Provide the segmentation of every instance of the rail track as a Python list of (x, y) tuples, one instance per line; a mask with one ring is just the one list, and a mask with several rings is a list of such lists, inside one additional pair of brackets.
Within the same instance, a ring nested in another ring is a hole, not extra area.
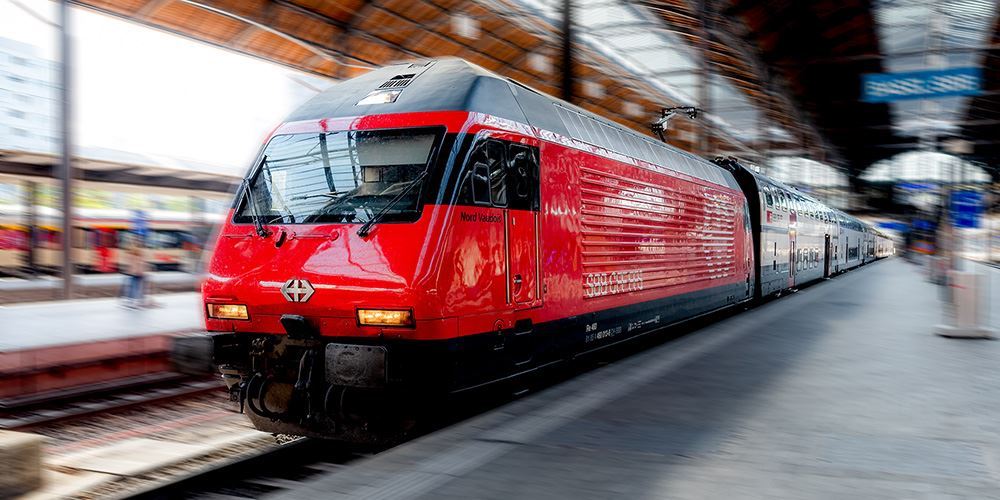
[(333, 471), (355, 460), (369, 456), (381, 450), (350, 447), (328, 441), (304, 438), (295, 438), (276, 447), (264, 450), (248, 456), (224, 462), (165, 483), (159, 484), (137, 492), (128, 493), (120, 498), (148, 500), (214, 498), (257, 498), (261, 496), (295, 488), (315, 476)]
[(224, 395), (224, 386), (216, 378), (195, 377), (169, 372), (162, 372), (114, 380), (102, 383), (16, 398), (11, 398), (0, 401), (0, 430), (21, 430), (101, 413), (108, 413), (145, 405), (216, 391)]

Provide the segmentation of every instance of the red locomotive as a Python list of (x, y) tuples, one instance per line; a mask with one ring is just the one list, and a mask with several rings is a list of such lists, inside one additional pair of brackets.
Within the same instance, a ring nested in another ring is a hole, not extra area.
[(214, 356), (256, 426), (266, 431), (365, 440), (384, 423), (379, 418), (429, 395), (469, 390), (524, 373), (691, 318), (755, 298), (754, 236), (749, 202), (732, 172), (458, 59), (390, 66), (340, 84), (306, 103), (271, 134), (250, 171), (221, 230), (203, 289), (207, 329), (214, 333)]

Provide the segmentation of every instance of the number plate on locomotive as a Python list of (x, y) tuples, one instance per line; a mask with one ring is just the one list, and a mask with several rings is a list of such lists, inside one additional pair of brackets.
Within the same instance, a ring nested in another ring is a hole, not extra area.
[(351, 387), (378, 388), (384, 386), (386, 382), (386, 363), (387, 351), (385, 347), (353, 344), (344, 344), (332, 343), (326, 345), (325, 352), (326, 375), (327, 383)]

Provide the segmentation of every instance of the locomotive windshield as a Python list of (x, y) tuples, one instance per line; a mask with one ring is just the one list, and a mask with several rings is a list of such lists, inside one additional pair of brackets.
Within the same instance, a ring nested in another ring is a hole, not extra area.
[(253, 203), (245, 196), (241, 196), (234, 223), (251, 223), (256, 214), (266, 223), (305, 224), (328, 223), (362, 223), (370, 221), (378, 213), (381, 221), (413, 221), (419, 218), (422, 186), (442, 130), (425, 129), (350, 131), (280, 135), (273, 137), (264, 150), (261, 161), (248, 184)]

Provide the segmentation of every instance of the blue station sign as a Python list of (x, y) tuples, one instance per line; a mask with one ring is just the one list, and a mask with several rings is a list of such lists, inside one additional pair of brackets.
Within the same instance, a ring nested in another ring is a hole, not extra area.
[(915, 99), (923, 99), (969, 95), (977, 95), (981, 92), (982, 82), (982, 69), (977, 67), (967, 67), (895, 73), (875, 73), (863, 75), (862, 101), (876, 103)]
[(960, 228), (976, 228), (980, 227), (982, 215), (984, 208), (984, 198), (983, 194), (975, 191), (957, 191), (952, 193), (951, 202), (951, 218), (954, 226)]

